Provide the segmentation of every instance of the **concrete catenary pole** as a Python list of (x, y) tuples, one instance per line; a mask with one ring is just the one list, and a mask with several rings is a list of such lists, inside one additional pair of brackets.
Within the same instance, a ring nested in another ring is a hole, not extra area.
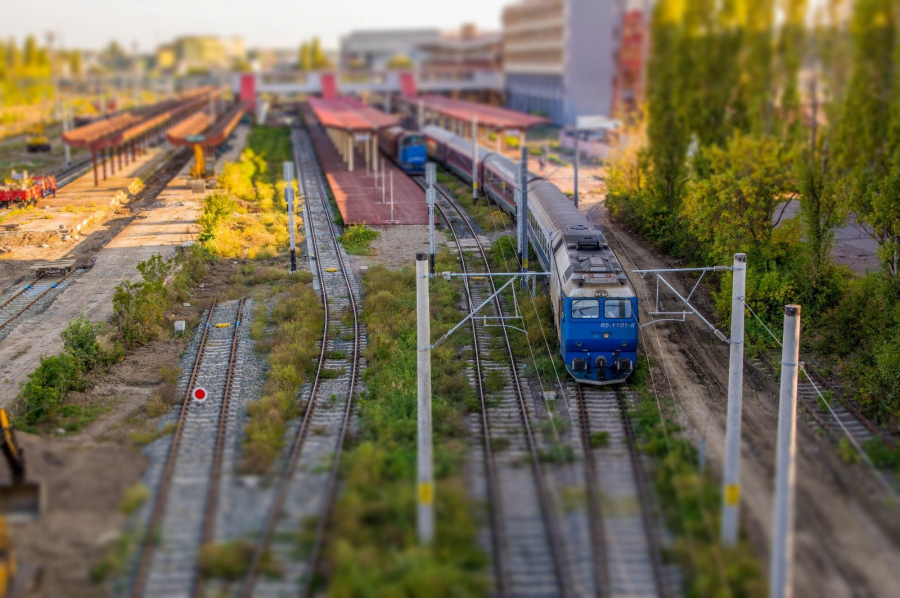
[(472, 181), (473, 203), (477, 203), (478, 197), (478, 144), (478, 124), (477, 115), (473, 111), (472, 118), (472, 142), (473, 146), (472, 167)]
[(436, 165), (432, 162), (428, 162), (425, 169), (426, 173), (426, 183), (427, 185), (426, 196), (428, 207), (429, 229), (429, 268), (431, 276), (435, 274), (435, 211), (436, 191), (434, 187), (436, 180)]
[(290, 253), (290, 270), (291, 274), (296, 273), (296, 259), (295, 236), (294, 209), (293, 170), (293, 164), (290, 162), (283, 162), (283, 177), (287, 185), (285, 189), (285, 200), (287, 204), (289, 233)]
[(796, 415), (799, 362), (800, 305), (787, 305), (785, 309), (782, 353), (775, 484), (776, 489), (774, 509), (770, 573), (770, 598), (787, 598), (792, 596), (792, 569), (794, 537), (793, 531), (796, 473)]
[(734, 254), (730, 351), (724, 473), (723, 480), (723, 504), (721, 537), (723, 545), (730, 546), (736, 544), (738, 536), (738, 514), (740, 499), (740, 478), (739, 474), (740, 462), (742, 395), (744, 340), (744, 309), (746, 278), (746, 255), (742, 253)]
[(433, 484), (432, 430), (431, 384), (431, 351), (428, 259), (424, 252), (419, 252), (416, 257), (417, 297), (417, 343), (418, 361), (417, 376), (418, 380), (417, 439), (417, 522), (418, 540), (420, 544), (429, 544), (434, 539)]
[(521, 243), (520, 264), (522, 273), (528, 270), (528, 219), (528, 182), (527, 151), (524, 142), (521, 146), (521, 166), (520, 171), (521, 207), (519, 217), (521, 224), (521, 232), (522, 238)]
[(578, 128), (576, 125), (574, 140), (574, 149), (575, 155), (574, 168), (573, 195), (574, 205), (577, 209), (579, 202), (579, 181), (580, 159), (580, 148), (579, 144), (580, 140), (580, 133)]
[(425, 122), (424, 107), (424, 99), (420, 97), (418, 100), (418, 108), (417, 112), (418, 122), (418, 130), (421, 131), (423, 130)]
[[(62, 117), (63, 133), (67, 133), (70, 129), (69, 122), (69, 112), (68, 99), (64, 100), (62, 108), (63, 112)], [(67, 167), (71, 165), (71, 151), (69, 145), (64, 142), (65, 158), (66, 165)]]

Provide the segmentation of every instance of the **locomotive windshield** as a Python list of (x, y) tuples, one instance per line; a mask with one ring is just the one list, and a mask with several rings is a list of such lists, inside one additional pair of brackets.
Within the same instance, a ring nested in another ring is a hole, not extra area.
[(571, 305), (572, 317), (576, 319), (588, 319), (599, 318), (600, 314), (600, 307), (598, 299), (573, 299)]
[(632, 317), (632, 306), (630, 300), (619, 300), (607, 299), (604, 303), (604, 317), (608, 319), (624, 319)]
[(403, 144), (407, 146), (418, 146), (423, 144), (422, 136), (418, 135), (409, 135), (404, 138)]

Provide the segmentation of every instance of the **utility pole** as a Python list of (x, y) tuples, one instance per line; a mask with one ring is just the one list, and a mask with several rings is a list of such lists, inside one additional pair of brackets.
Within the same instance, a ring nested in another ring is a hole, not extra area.
[(428, 207), (429, 229), (429, 266), (431, 275), (435, 275), (435, 232), (434, 227), (435, 211), (436, 191), (434, 187), (436, 180), (436, 165), (432, 162), (428, 162), (425, 169), (426, 173), (426, 182), (427, 186), (426, 193), (426, 198)]
[(801, 306), (797, 305), (786, 305), (784, 318), (782, 365), (781, 372), (776, 463), (776, 484), (770, 568), (770, 598), (786, 598), (792, 595), (792, 569), (794, 538), (793, 530), (796, 474), (796, 422), (797, 388), (799, 369), (799, 343)]
[(576, 124), (574, 142), (575, 159), (574, 166), (574, 186), (573, 193), (574, 205), (577, 209), (579, 202), (579, 178), (580, 156), (580, 149), (579, 147), (580, 135), (578, 126)]
[(473, 145), (472, 168), (472, 180), (473, 204), (477, 203), (478, 197), (478, 127), (477, 114), (473, 111), (472, 118), (472, 141)]
[(528, 268), (528, 233), (527, 229), (528, 203), (528, 180), (527, 157), (527, 151), (523, 143), (521, 147), (520, 185), (521, 193), (520, 208), (518, 216), (521, 236), (519, 262), (520, 260), (520, 271), (524, 273)]
[(431, 387), (431, 356), (429, 279), (427, 257), (425, 253), (420, 252), (416, 255), (417, 321), (417, 376), (418, 380), (417, 431), (417, 527), (419, 544), (425, 545), (431, 543), (434, 537), (432, 430)]
[(285, 199), (287, 206), (289, 224), (290, 262), (290, 270), (291, 274), (296, 272), (295, 228), (294, 217), (293, 164), (287, 161), (283, 163), (283, 177), (287, 185), (285, 189)]
[(418, 128), (420, 132), (423, 130), (425, 121), (424, 114), (424, 100), (420, 97), (418, 100)]
[(721, 541), (726, 546), (732, 546), (736, 544), (738, 536), (738, 512), (740, 500), (740, 459), (743, 362), (744, 346), (744, 311), (746, 276), (746, 255), (738, 252), (734, 257), (731, 326), (729, 376), (727, 409), (723, 501)]
[[(62, 127), (64, 135), (70, 130), (69, 123), (68, 101), (67, 99), (63, 101), (62, 112)], [(64, 142), (65, 160), (67, 167), (71, 165), (71, 155), (70, 146)]]

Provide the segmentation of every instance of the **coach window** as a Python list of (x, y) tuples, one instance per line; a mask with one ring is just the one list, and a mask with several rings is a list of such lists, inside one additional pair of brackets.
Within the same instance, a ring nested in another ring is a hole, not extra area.
[(607, 299), (604, 303), (604, 317), (608, 319), (626, 319), (632, 317), (632, 306), (630, 300), (621, 300)]
[(573, 299), (571, 304), (572, 316), (575, 319), (592, 319), (599, 318), (600, 312), (599, 300), (595, 299)]

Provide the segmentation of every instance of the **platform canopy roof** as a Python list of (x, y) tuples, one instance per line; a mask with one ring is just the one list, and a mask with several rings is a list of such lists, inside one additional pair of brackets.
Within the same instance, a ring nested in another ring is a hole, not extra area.
[(181, 118), (206, 106), (211, 99), (220, 95), (220, 91), (211, 87), (201, 87), (173, 99), (163, 101), (153, 105), (137, 109), (94, 122), (63, 134), (63, 140), (69, 146), (89, 148), (93, 151), (109, 147), (116, 147), (135, 139), (172, 119)]
[(167, 138), (170, 143), (177, 146), (199, 144), (209, 148), (217, 147), (226, 141), (248, 108), (248, 102), (238, 102), (223, 113), (214, 122), (210, 115), (204, 112), (197, 112), (171, 128), (167, 134)]
[(308, 101), (317, 118), (324, 127), (339, 129), (351, 132), (374, 132), (398, 124), (398, 119), (366, 105), (353, 97), (345, 96), (340, 96), (335, 98), (327, 99), (310, 97)]
[(420, 98), (409, 100), (413, 102), (422, 102), (425, 109), (441, 114), (450, 118), (468, 123), (472, 121), (473, 115), (477, 116), (479, 126), (485, 127), (496, 130), (503, 129), (528, 129), (548, 122), (548, 119), (504, 108), (449, 98), (437, 95), (427, 95)]

